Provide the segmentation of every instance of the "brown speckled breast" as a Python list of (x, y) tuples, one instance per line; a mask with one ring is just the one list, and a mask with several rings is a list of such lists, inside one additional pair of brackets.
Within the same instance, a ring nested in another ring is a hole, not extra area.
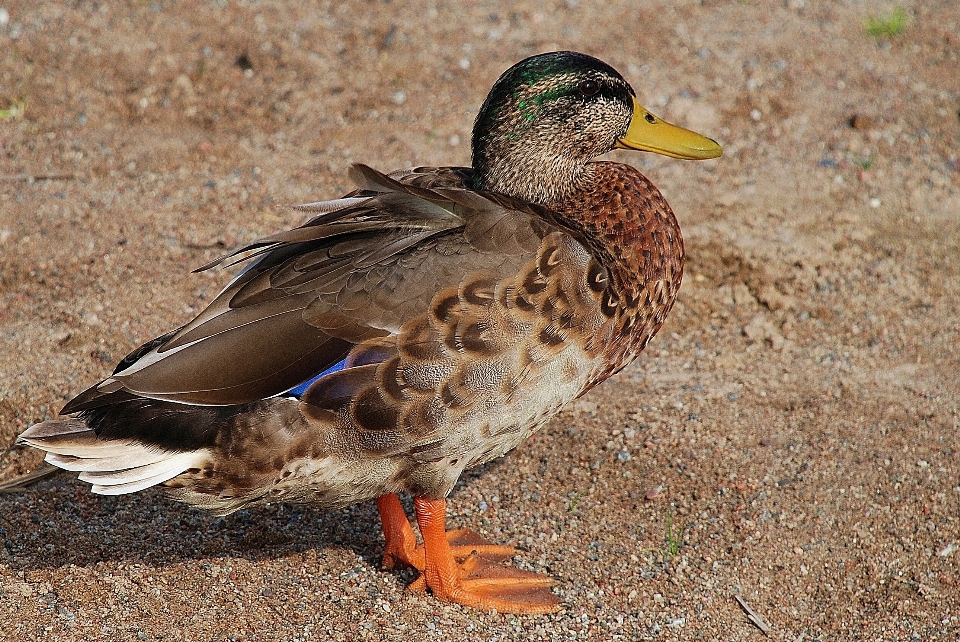
[(596, 180), (576, 198), (554, 207), (564, 219), (582, 230), (590, 250), (609, 273), (604, 310), (614, 314), (618, 321), (616, 335), (604, 350), (608, 366), (592, 385), (599, 383), (631, 362), (659, 330), (673, 305), (681, 284), (685, 255), (680, 228), (670, 206), (652, 182), (631, 166), (609, 162), (593, 163)]

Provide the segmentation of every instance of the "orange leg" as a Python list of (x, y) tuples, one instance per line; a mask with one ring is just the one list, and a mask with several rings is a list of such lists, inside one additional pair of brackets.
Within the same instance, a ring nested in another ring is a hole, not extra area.
[[(559, 608), (559, 599), (548, 590), (556, 582), (551, 578), (489, 562), (481, 558), (482, 553), (475, 545), (462, 563), (457, 563), (455, 553), (445, 528), (446, 501), (415, 497), (414, 502), (417, 519), (424, 542), (424, 565), (422, 577), (426, 585), (438, 599), (462, 604), (468, 606), (510, 613), (533, 614), (553, 612)], [(494, 549), (506, 548), (489, 545)], [(457, 548), (472, 548), (468, 545)]]
[(391, 493), (377, 497), (376, 502), (381, 519), (381, 524), (385, 539), (385, 547), (382, 564), (388, 570), (396, 569), (405, 566), (412, 567), (422, 572), (424, 567), (424, 555), (423, 548), (417, 546), (416, 538), (406, 514), (396, 494)]
[[(391, 493), (380, 496), (376, 500), (385, 539), (383, 566), (387, 569), (395, 569), (406, 566), (423, 572), (425, 567), (424, 548), (417, 545), (416, 538), (406, 514), (396, 494)], [(481, 555), (486, 561), (502, 561), (512, 558), (516, 552), (515, 547), (493, 544), (470, 529), (456, 529), (444, 533), (455, 559), (463, 560), (474, 554)], [(425, 590), (421, 577), (411, 588)]]

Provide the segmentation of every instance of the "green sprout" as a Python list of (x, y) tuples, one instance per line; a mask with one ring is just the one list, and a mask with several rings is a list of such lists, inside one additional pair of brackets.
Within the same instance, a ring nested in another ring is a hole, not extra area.
[(644, 548), (643, 551), (659, 555), (664, 562), (678, 554), (682, 545), (682, 528), (677, 531), (674, 530), (673, 516), (672, 511), (668, 511), (666, 517), (666, 522), (665, 545), (660, 548)]
[(573, 497), (568, 505), (567, 511), (571, 512), (575, 511), (580, 500), (586, 492), (586, 491), (582, 489), (577, 491)]
[(876, 38), (891, 38), (900, 35), (906, 27), (908, 21), (906, 12), (903, 6), (899, 6), (889, 14), (880, 16), (872, 16), (866, 19), (865, 25), (868, 34)]
[(877, 157), (876, 153), (871, 153), (867, 158), (862, 158), (850, 152), (848, 156), (852, 162), (864, 171), (870, 170), (876, 162)]
[(682, 529), (678, 532), (674, 532), (672, 511), (667, 511), (666, 546), (663, 551), (665, 556), (671, 558), (677, 555), (682, 544)]
[(22, 118), (26, 109), (26, 103), (22, 100), (10, 101), (8, 108), (0, 110), (0, 120), (16, 120)]

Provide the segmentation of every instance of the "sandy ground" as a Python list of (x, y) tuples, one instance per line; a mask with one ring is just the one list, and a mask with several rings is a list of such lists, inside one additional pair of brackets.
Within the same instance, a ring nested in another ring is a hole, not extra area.
[(445, 3), (355, 2), (0, 3), (0, 324), (0, 479), (37, 466), (39, 454), (13, 445), (16, 434), (107, 373), (130, 348), (189, 319), (229, 277), (221, 271), (191, 276), (190, 270), (242, 242), (295, 225), (302, 217), (283, 205), (337, 196), (347, 189), (346, 167), (360, 160), (385, 170), (416, 164), (465, 164), (474, 113), (498, 73), (526, 55), (561, 48), (591, 52), (624, 72), (649, 109), (720, 139), (726, 154), (717, 161), (694, 163), (617, 152), (616, 159), (635, 163), (665, 192), (686, 232), (689, 262), (679, 302), (663, 331), (637, 363), (566, 410), (538, 436), (499, 462), (466, 476), (451, 497), (451, 522), (526, 548), (516, 563), (557, 577), (565, 609), (552, 616), (522, 617), (472, 611), (404, 590), (406, 578), (379, 569), (380, 532), (372, 504), (326, 513), (307, 506), (272, 506), (217, 518), (168, 501), (157, 491), (103, 499), (67, 475), (0, 499), (0, 640), (635, 640), (763, 640), (735, 598), (740, 597), (766, 623), (772, 640), (957, 640), (960, 630), (960, 8), (954, 0), (906, 1), (907, 28), (898, 37), (872, 37), (864, 20), (897, 9), (893, 2), (569, 1)]

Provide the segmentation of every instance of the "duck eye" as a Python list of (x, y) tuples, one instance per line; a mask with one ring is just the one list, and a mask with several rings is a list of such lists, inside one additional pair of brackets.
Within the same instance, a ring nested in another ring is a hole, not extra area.
[(593, 80), (583, 80), (577, 85), (577, 89), (583, 96), (590, 97), (598, 93), (600, 88), (598, 83)]

